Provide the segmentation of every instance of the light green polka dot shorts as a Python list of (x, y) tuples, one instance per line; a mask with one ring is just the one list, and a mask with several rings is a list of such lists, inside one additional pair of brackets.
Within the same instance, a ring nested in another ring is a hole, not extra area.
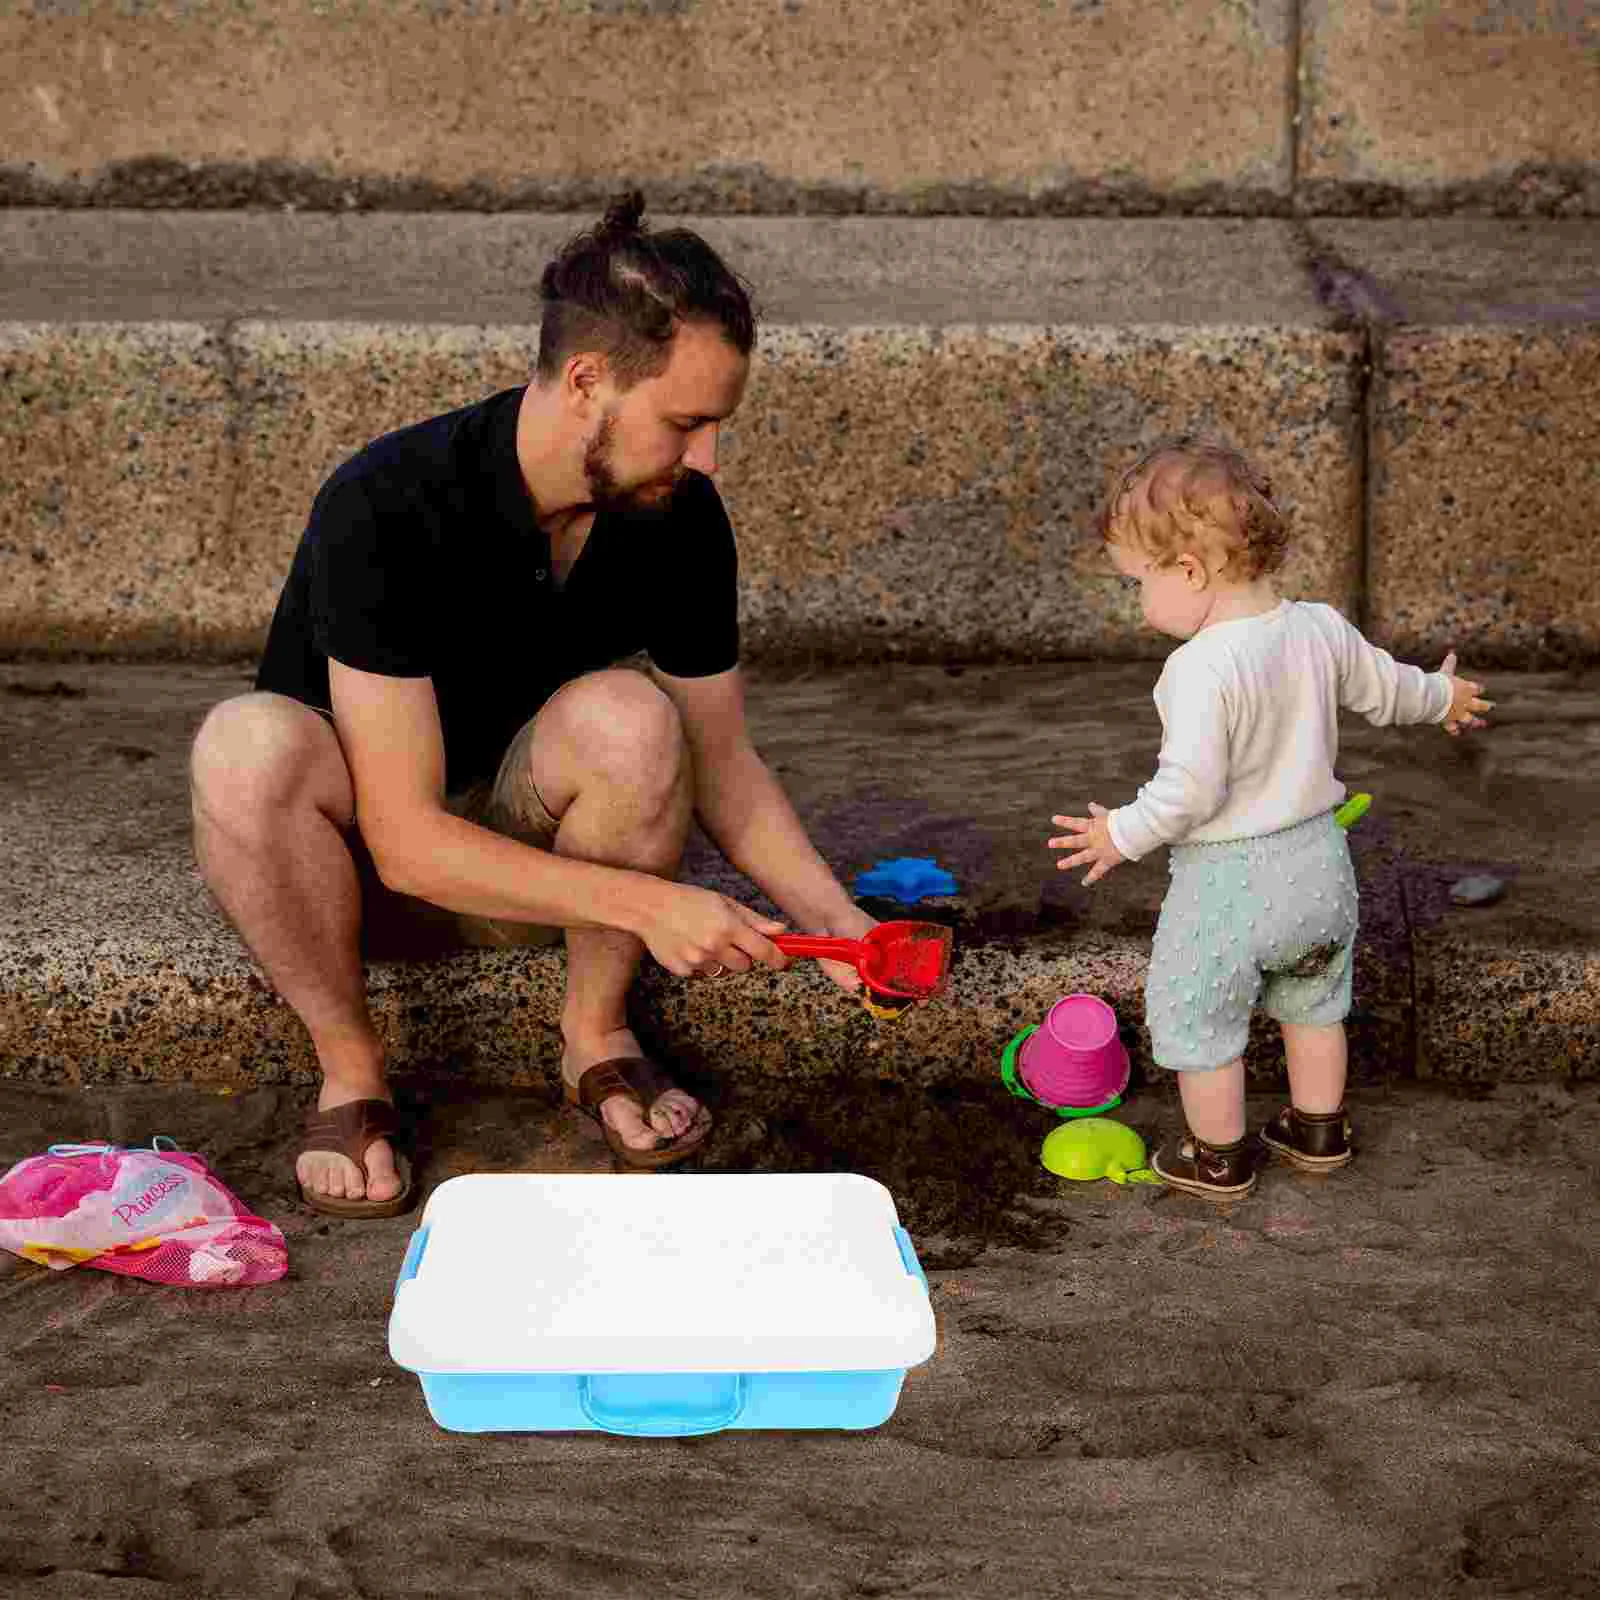
[(1351, 1008), (1354, 941), (1358, 925), (1358, 891), (1345, 833), (1330, 811), (1284, 830), (1255, 838), (1172, 847), (1170, 855), (1171, 884), (1163, 904), (1152, 949), (1145, 1010), (1154, 1061), (1167, 1070), (1214, 1070), (1244, 1053), (1252, 1010), (1258, 1002), (1275, 1021), (1321, 1026), (1342, 1022)]

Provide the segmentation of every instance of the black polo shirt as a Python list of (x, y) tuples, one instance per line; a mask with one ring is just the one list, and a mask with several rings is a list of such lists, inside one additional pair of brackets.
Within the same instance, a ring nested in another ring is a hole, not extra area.
[(711, 479), (689, 473), (664, 515), (600, 513), (560, 592), (552, 586), (549, 541), (538, 525), (515, 455), (520, 388), (384, 436), (338, 468), (320, 490), (276, 608), (255, 685), (330, 709), (328, 659), (371, 673), (431, 679), (441, 714), (450, 790), (493, 775), (513, 734), (563, 682), (643, 650), (669, 676), (706, 676), (738, 664), (737, 555), (732, 529)]

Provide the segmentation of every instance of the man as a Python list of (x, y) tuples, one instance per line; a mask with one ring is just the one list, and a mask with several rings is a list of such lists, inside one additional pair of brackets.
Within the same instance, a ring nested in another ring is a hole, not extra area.
[[(469, 942), (546, 942), (565, 930), (568, 953), (561, 1070), (567, 1098), (596, 1119), (622, 1161), (648, 1167), (683, 1159), (706, 1139), (710, 1114), (642, 1053), (623, 1009), (643, 949), (680, 977), (787, 965), (770, 939), (784, 927), (718, 893), (673, 882), (692, 817), (801, 929), (857, 938), (872, 926), (822, 861), (747, 734), (738, 657), (735, 541), (713, 484), (720, 427), (742, 400), (756, 325), (744, 288), (705, 242), (690, 231), (647, 232), (635, 192), (546, 267), (538, 368), (533, 383), (379, 439), (339, 468), (321, 489), (276, 610), (254, 691), (216, 706), (198, 733), (191, 762), (196, 851), (205, 880), (276, 988), (309, 1029), (324, 1080), (296, 1171), (306, 1203), (334, 1215), (388, 1216), (408, 1203), (410, 1185), (363, 984), (363, 935), (386, 916), (453, 913)], [(612, 665), (645, 651), (649, 673)], [(836, 965), (829, 974), (847, 990), (859, 980)]]

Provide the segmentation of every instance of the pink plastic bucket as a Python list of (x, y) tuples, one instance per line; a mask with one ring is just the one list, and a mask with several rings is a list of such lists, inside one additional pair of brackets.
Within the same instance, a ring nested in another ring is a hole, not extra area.
[(1122, 1094), (1131, 1074), (1128, 1054), (1119, 1036), (1116, 1015), (1110, 1006), (1095, 996), (1081, 993), (1064, 997), (1051, 1008), (1043, 1026), (1032, 1032), (1020, 1048), (1017, 1067), (1023, 1083), (1036, 1098), (1047, 1105), (1069, 1107), (1098, 1107)]

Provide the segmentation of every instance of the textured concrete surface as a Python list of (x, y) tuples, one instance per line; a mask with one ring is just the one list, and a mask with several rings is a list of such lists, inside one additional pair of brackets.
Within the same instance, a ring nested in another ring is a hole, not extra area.
[(1384, 337), (1381, 376), (1372, 396), (1370, 590), (1369, 620), (1375, 632), (1399, 651), (1428, 654), (1455, 644), (1485, 661), (1544, 667), (1600, 654), (1600, 587), (1594, 573), (1595, 491), (1600, 482), (1600, 430), (1593, 401), (1600, 382), (1600, 326), (1573, 327), (1402, 329)]
[(1301, 9), (1300, 104), (1295, 203), (1302, 211), (1490, 211), (1502, 214), (1593, 214), (1600, 210), (1600, 15), (1592, 5), (1561, 0), (1440, 0), (1396, 5), (1392, 0), (1307, 0)]
[[(754, 653), (808, 659), (1130, 656), (1150, 650), (1124, 600), (1082, 568), (1083, 538), (1110, 471), (1157, 433), (1194, 425), (1232, 433), (1263, 457), (1298, 514), (1290, 588), (1361, 608), (1379, 641), (1422, 654), (1462, 642), (1484, 661), (1528, 667), (1592, 658), (1600, 646), (1594, 587), (1580, 582), (1590, 484), (1600, 222), (1386, 222), (1053, 221), (718, 218), (703, 226), (754, 284), (769, 319), (748, 401), (727, 434), (723, 481), (743, 542), (747, 641)], [(165, 216), (0, 212), (0, 309), (8, 372), (0, 439), (13, 468), (0, 495), (0, 650), (220, 654), (256, 648), (316, 486), (335, 463), (375, 434), (521, 379), (534, 343), (532, 287), (548, 251), (588, 218)]]
[[(1537, 909), (1514, 916), (1489, 917), (1480, 925), (1419, 933), (1413, 942), (1417, 1017), (1416, 1064), (1420, 1077), (1449, 1076), (1465, 1054), (1478, 1064), (1474, 1076), (1487, 1083), (1566, 1075), (1593, 1076), (1600, 1047), (1594, 1016), (1595, 1001), (1600, 992), (1600, 953), (1588, 933), (1558, 911)], [(1553, 897), (1539, 893), (1548, 883), (1523, 880), (1524, 892), (1549, 906)]]
[[(936, 1600), (1203, 1600), (1391, 1600), (1400, 1595), (1475, 1600), (1579, 1600), (1600, 1564), (1600, 1391), (1592, 1372), (1600, 1315), (1586, 1287), (1600, 1271), (1600, 1088), (1506, 1085), (1477, 1097), (1399, 1085), (1360, 1101), (1357, 1163), (1327, 1181), (1268, 1171), (1252, 1199), (1224, 1209), (1154, 1188), (1059, 1182), (1037, 1165), (1041, 1119), (1002, 1094), (899, 1094), (856, 1077), (812, 1103), (750, 1087), (739, 1142), (707, 1157), (718, 1171), (862, 1171), (888, 1184), (928, 1273), (939, 1338), (935, 1357), (909, 1373), (894, 1417), (872, 1433), (729, 1433), (679, 1441), (444, 1433), (430, 1422), (415, 1378), (387, 1360), (385, 1318), (414, 1216), (356, 1225), (314, 1218), (297, 1207), (289, 1176), (302, 1097), (269, 1088), (221, 1098), (195, 1089), (48, 1090), (0, 1084), (0, 1167), (60, 1139), (176, 1137), (287, 1235), (290, 1276), (263, 1289), (186, 1292), (82, 1270), (57, 1274), (0, 1255), (0, 1398), (13, 1491), (0, 1508), (0, 1586), (19, 1599), (186, 1594), (250, 1600), (486, 1594), (572, 1600), (921, 1596)], [(592, 1169), (597, 1160), (547, 1094), (444, 1094), (426, 1106), (425, 1186), (465, 1171)], [(1170, 1125), (1174, 1107), (1145, 1097), (1121, 1114), (1149, 1137)]]
[(218, 641), (251, 649), (264, 633), (317, 490), (333, 466), (384, 432), (527, 381), (537, 340), (537, 316), (532, 327), (377, 326), (358, 324), (244, 322), (232, 332), (237, 358), (237, 490), (225, 557), (204, 574), (210, 588), (195, 595), (195, 609)]
[[(646, 218), (655, 228), (686, 224), (701, 232), (751, 284), (762, 316), (773, 324), (948, 326), (1079, 323), (1323, 325), (1328, 321), (1306, 269), (1306, 246), (1295, 226), (1259, 219), (1157, 218), (1120, 219), (681, 216), (652, 202)], [(598, 210), (533, 215), (70, 211), (0, 208), (0, 320), (260, 320), (525, 326), (538, 321), (538, 283), (545, 263), (565, 241), (597, 220)]]
[(1289, 110), (1294, 7), (1285, 0), (1151, 6), (960, 0), (914, 7), (852, 5), (846, 0), (428, 0), (379, 0), (296, 8), (158, 0), (131, 9), (108, 0), (46, 5), (14, 0), (0, 8), (0, 51), (14, 88), (0, 102), (0, 197), (16, 203), (200, 206), (560, 207), (591, 204), (626, 181), (643, 182), (660, 203), (713, 211), (1149, 211), (1171, 206), (1249, 211), (1284, 202), (1290, 178)]
[(744, 604), (752, 648), (771, 655), (814, 652), (833, 661), (887, 655), (922, 660), (1150, 654), (1161, 646), (1138, 630), (1136, 607), (1102, 568), (1092, 524), (1111, 475), (1157, 436), (1200, 426), (1246, 441), (1295, 505), (1297, 536), (1282, 578), (1287, 591), (1352, 604), (1359, 573), (1358, 383), (1361, 345), (1355, 335), (1297, 329), (1136, 327), (1120, 330), (1054, 328), (975, 332), (783, 330), (772, 338), (736, 432), (725, 478), (750, 573)]
[(831, 0), (519, 0), (381, 0), (279, 12), (259, 6), (9, 0), (0, 10), (0, 45), (16, 87), (0, 104), (0, 198), (13, 204), (85, 206), (538, 209), (591, 205), (625, 181), (642, 181), (660, 203), (716, 212), (1091, 213), (1201, 212), (1594, 214), (1600, 207), (1600, 21), (1576, 0), (1433, 0), (1429, 5), (1321, 0), (1151, 6), (1030, 0), (868, 9)]
[[(865, 1071), (886, 1086), (992, 1084), (1004, 1043), (1064, 992), (1099, 991), (1117, 1007), (1142, 1075), (1149, 1064), (1142, 1033), (1142, 982), (1167, 876), (1161, 858), (1119, 869), (1091, 891), (1052, 867), (1048, 817), (1062, 807), (1126, 801), (1152, 772), (1160, 730), (1150, 698), (1154, 664), (949, 669), (897, 666), (814, 674), (756, 673), (751, 692), (753, 732), (827, 858), (845, 878), (890, 856), (934, 856), (957, 876), (959, 895), (926, 908), (955, 927), (959, 959), (949, 1000), (878, 1026), (804, 962), (786, 972), (687, 984), (649, 968), (639, 990), (641, 1025), (717, 1099), (749, 1077), (806, 1088)], [(298, 1021), (270, 993), (199, 884), (192, 862), (185, 782), (186, 745), (208, 705), (245, 686), (237, 668), (0, 666), (0, 1075), (86, 1084), (184, 1078), (235, 1086), (312, 1082), (315, 1064)], [(1459, 1082), (1600, 1077), (1600, 925), (1588, 886), (1600, 861), (1600, 682), (1594, 675), (1491, 676), (1497, 725), (1477, 740), (1452, 741), (1437, 730), (1345, 729), (1341, 767), (1346, 782), (1375, 794), (1375, 808), (1353, 836), (1364, 900), (1351, 1045), (1359, 1077), (1381, 1083), (1418, 1071)], [(506, 1084), (554, 1084), (562, 955), (500, 950), (373, 966), (374, 1008), (398, 1071)], [(691, 879), (756, 902), (753, 887), (699, 840), (685, 865)], [(1511, 884), (1498, 906), (1467, 909), (1448, 904), (1448, 883), (1486, 870)], [(1248, 1059), (1257, 1081), (1272, 1081), (1281, 1066), (1272, 1028), (1258, 1017)]]
[[(1092, 563), (1091, 522), (1111, 473), (1153, 437), (1198, 424), (1249, 440), (1298, 511), (1297, 541), (1283, 581), (1294, 592), (1351, 604), (1358, 580), (1357, 338), (1279, 330), (1012, 330), (999, 333), (791, 328), (770, 331), (740, 421), (728, 430), (722, 488), (740, 537), (745, 639), (751, 653), (774, 659), (976, 658), (1150, 652), (1131, 605)], [(0, 618), (0, 649), (173, 655), (248, 653), (258, 648), (316, 488), (335, 464), (376, 434), (523, 380), (528, 341), (515, 331), (247, 324), (235, 330), (236, 418), (214, 492), (229, 509), (222, 527), (174, 529), (189, 559), (170, 586), (128, 585), (122, 571), (146, 558), (145, 523), (134, 515), (111, 525), (103, 564), (73, 583), (69, 564), (53, 589), (17, 588), (15, 609)], [(74, 525), (0, 555), (7, 566), (55, 565), (54, 545), (82, 535)], [(110, 584), (121, 608), (112, 626), (101, 591)], [(51, 530), (51, 520), (36, 510), (23, 531)]]
[(182, 647), (193, 636), (193, 583), (227, 524), (234, 475), (229, 451), (230, 397), (225, 354), (212, 330), (190, 323), (0, 323), (0, 594), (0, 647), (61, 651), (93, 639), (101, 649)]
[(1323, 300), (1345, 315), (1377, 325), (1568, 327), (1600, 321), (1600, 220), (1520, 221), (1471, 217), (1360, 220), (1316, 218), (1305, 223), (1308, 248)]
[[(1299, 538), (1285, 580), (1293, 590), (1351, 604), (1358, 585), (1360, 336), (1331, 329), (1292, 229), (1274, 223), (774, 220), (719, 223), (707, 230), (754, 283), (769, 317), (747, 403), (728, 432), (723, 484), (741, 537), (747, 642), (753, 653), (791, 659), (1148, 653), (1127, 598), (1083, 572), (1083, 541), (1110, 472), (1143, 443), (1172, 429), (1205, 426), (1249, 441), (1299, 509)], [(115, 648), (150, 653), (252, 651), (259, 643), (316, 487), (335, 464), (376, 434), (521, 380), (536, 339), (526, 295), (546, 252), (587, 218), (547, 219), (529, 235), (508, 218), (411, 220), (72, 218), (20, 214), (0, 221), (17, 254), (0, 278), (0, 315), (18, 320), (78, 313), (143, 318), (200, 306), (216, 318), (228, 383), (219, 511), (179, 592), (141, 594)], [(74, 630), (69, 589), (49, 609), (0, 610), (0, 649), (33, 649), (43, 640), (103, 650), (93, 594)], [(123, 561), (147, 539), (137, 519), (117, 525)], [(392, 314), (415, 286), (416, 310), (401, 322), (373, 322), (372, 305)], [(62, 366), (54, 405), (73, 408), (72, 368)]]
[(1587, 220), (1533, 225), (1456, 219), (1395, 222), (1319, 222), (1310, 229), (1320, 279), (1329, 303), (1375, 329), (1374, 376), (1369, 398), (1367, 618), (1374, 634), (1396, 650), (1426, 656), (1456, 645), (1484, 661), (1535, 667), (1594, 657), (1600, 650), (1600, 587), (1593, 578), (1594, 495), (1600, 439), (1592, 398), (1600, 375), (1600, 226)]

